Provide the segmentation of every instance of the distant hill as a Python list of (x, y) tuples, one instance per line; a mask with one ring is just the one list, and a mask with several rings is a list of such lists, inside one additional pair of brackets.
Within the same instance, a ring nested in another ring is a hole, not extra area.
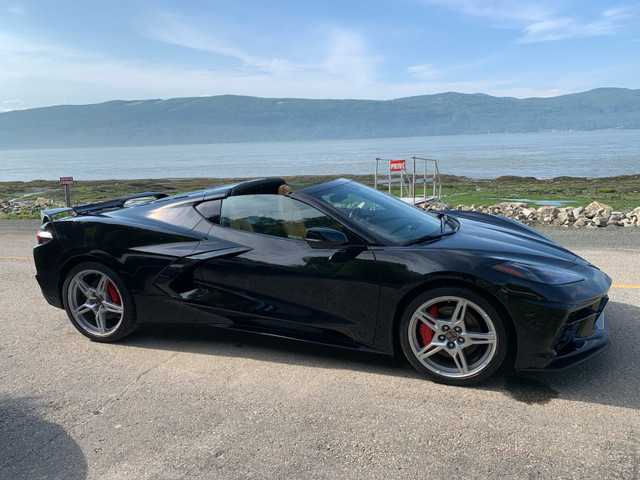
[(120, 146), (258, 141), (277, 141), (500, 133), (534, 132), (555, 130), (640, 129), (640, 90), (602, 88), (586, 92), (555, 97), (522, 99), (493, 97), (483, 94), (445, 93), (404, 98), (386, 101), (360, 100), (323, 100), (280, 98), (261, 98), (229, 95), (162, 100), (114, 101), (98, 104), (75, 106), (58, 106), (0, 113), (0, 149)]

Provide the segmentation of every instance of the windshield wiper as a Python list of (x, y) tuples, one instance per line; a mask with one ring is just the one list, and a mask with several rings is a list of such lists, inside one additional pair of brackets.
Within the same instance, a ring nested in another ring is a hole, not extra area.
[(440, 227), (441, 233), (444, 233), (445, 232), (446, 224), (448, 220), (448, 216), (445, 214), (440, 214)]
[(429, 241), (433, 241), (452, 234), (456, 232), (458, 228), (452, 228), (448, 231), (445, 231), (450, 217), (443, 213), (439, 214), (440, 218), (440, 233), (434, 234), (425, 235), (409, 241), (404, 244), (404, 246), (408, 246), (417, 244)]

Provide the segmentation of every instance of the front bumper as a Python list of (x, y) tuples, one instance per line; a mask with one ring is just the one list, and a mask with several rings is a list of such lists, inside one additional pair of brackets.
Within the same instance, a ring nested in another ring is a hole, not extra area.
[[(575, 365), (589, 359), (598, 354), (608, 349), (612, 343), (609, 335), (608, 322), (604, 312), (600, 312), (592, 323), (591, 318), (565, 325), (561, 333), (554, 343), (554, 354), (549, 354), (539, 359), (538, 364), (535, 368), (515, 368), (520, 371), (537, 370), (561, 370)], [(575, 336), (582, 330), (588, 329), (590, 324), (592, 324), (590, 336)]]
[(514, 366), (515, 370), (558, 370), (572, 366), (588, 359), (602, 352), (611, 346), (608, 324), (604, 309), (608, 301), (608, 295), (603, 295), (581, 303), (560, 305), (547, 305), (542, 311), (537, 304), (538, 317), (536, 322), (521, 322), (518, 331), (518, 352)]

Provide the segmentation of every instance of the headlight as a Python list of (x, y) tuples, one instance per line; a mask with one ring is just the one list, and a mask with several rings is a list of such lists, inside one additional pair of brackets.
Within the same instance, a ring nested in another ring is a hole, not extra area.
[(517, 277), (522, 278), (539, 283), (553, 285), (560, 285), (578, 282), (585, 279), (581, 276), (565, 269), (549, 266), (538, 266), (514, 262), (506, 262), (490, 267), (496, 270)]

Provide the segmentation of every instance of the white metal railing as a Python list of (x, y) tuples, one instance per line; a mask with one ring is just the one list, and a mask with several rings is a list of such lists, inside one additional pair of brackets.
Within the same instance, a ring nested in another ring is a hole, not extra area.
[[(391, 193), (391, 185), (398, 182), (400, 186), (400, 198), (406, 201), (410, 201), (414, 204), (435, 201), (440, 201), (442, 197), (442, 189), (437, 161), (432, 159), (413, 156), (409, 160), (405, 159), (390, 159), (376, 158), (376, 164), (374, 184), (376, 189), (387, 184), (389, 193)], [(422, 192), (421, 199), (418, 191), (418, 185), (422, 183)], [(431, 195), (427, 195), (428, 185), (431, 185)], [(387, 169), (380, 170), (381, 165)]]

